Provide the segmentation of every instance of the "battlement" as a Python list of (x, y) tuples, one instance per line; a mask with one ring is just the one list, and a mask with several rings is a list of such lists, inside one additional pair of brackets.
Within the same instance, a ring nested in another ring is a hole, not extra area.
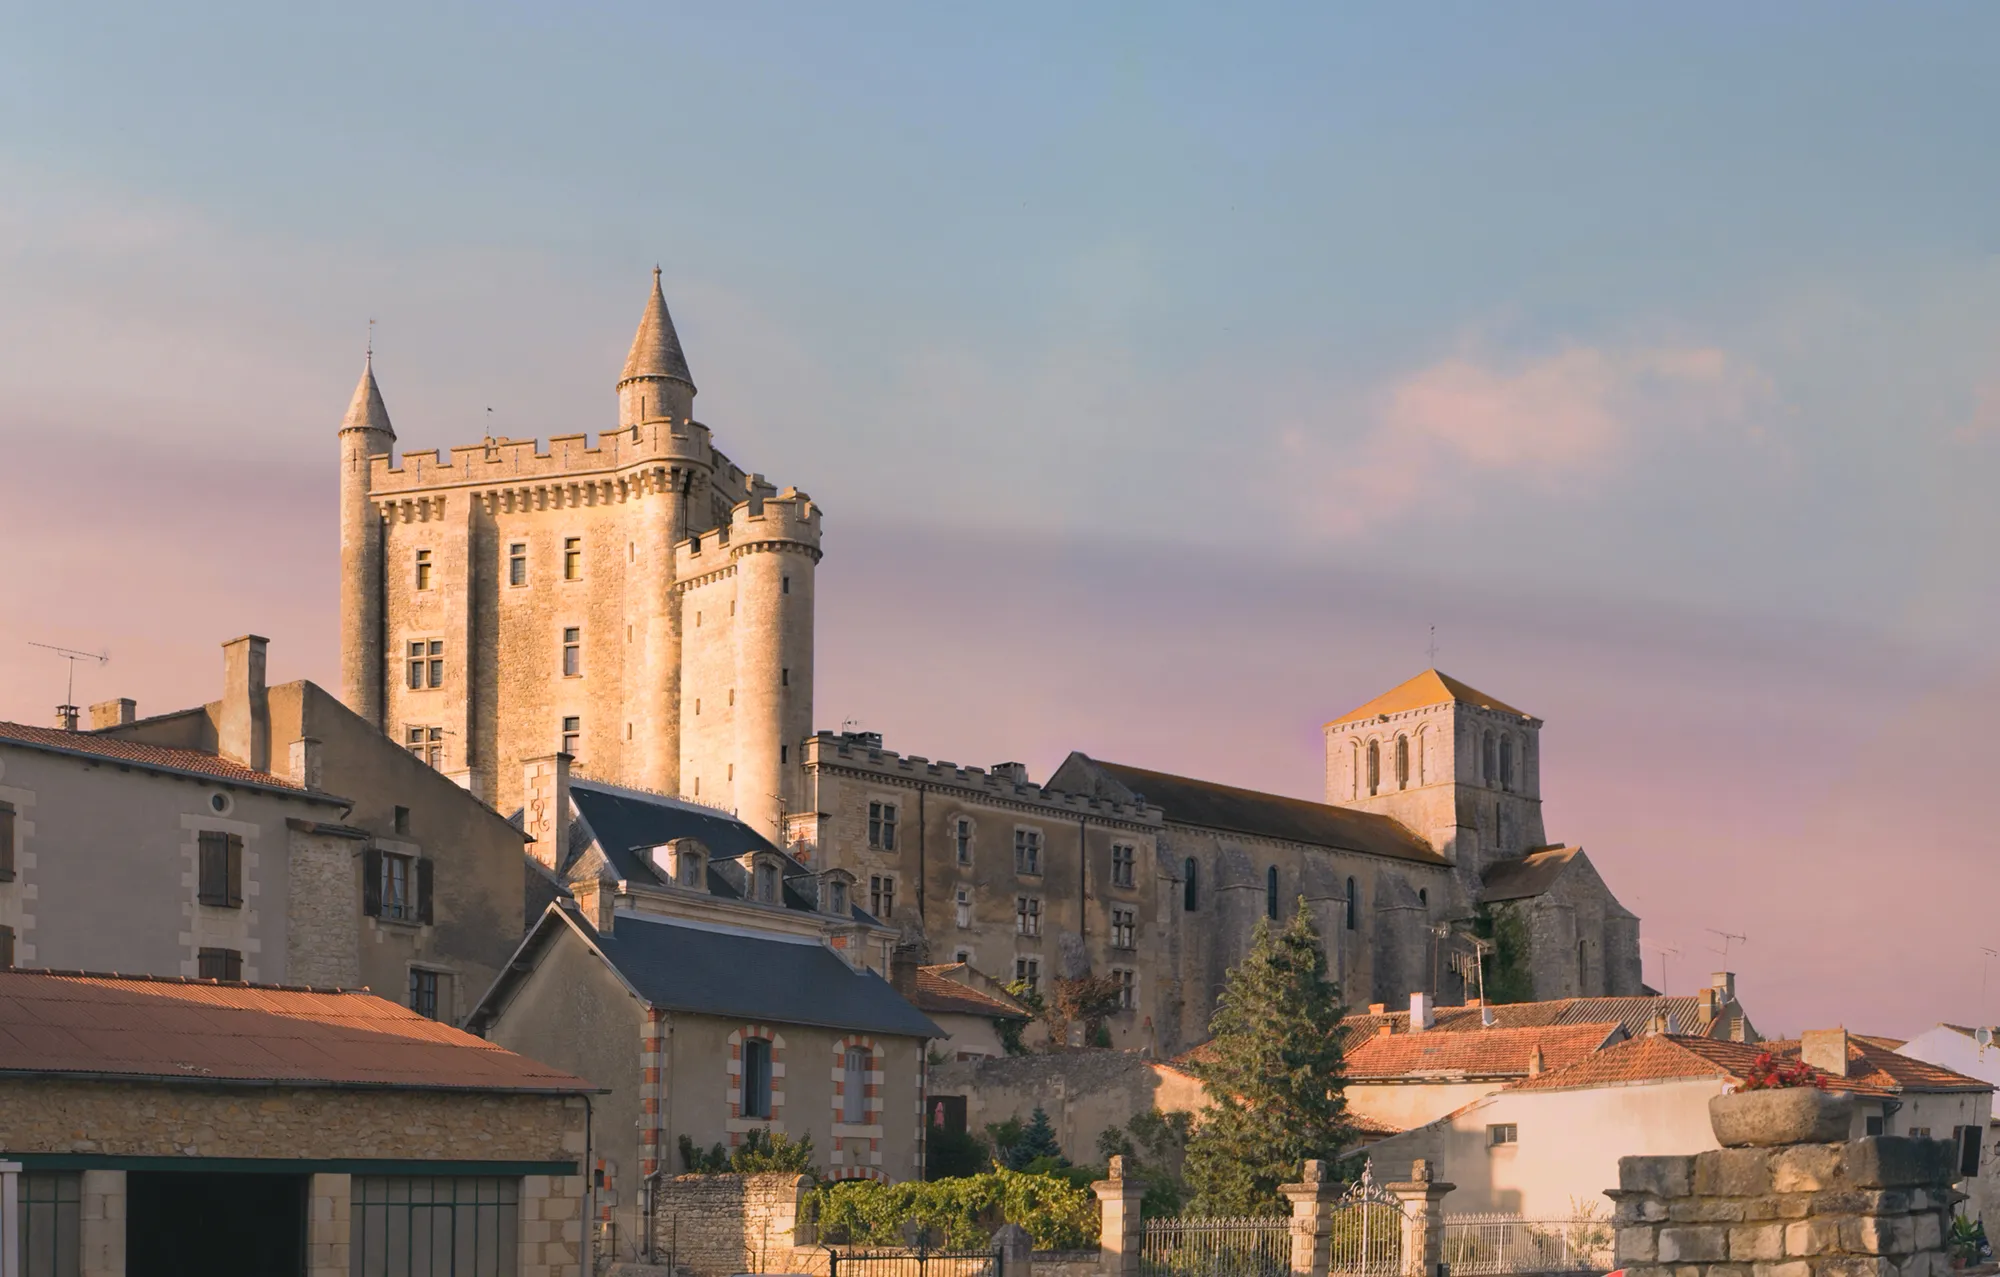
[(803, 546), (818, 559), (822, 510), (809, 496), (791, 487), (775, 493), (759, 474), (747, 478), (748, 498), (732, 507), (728, 523), (690, 537), (675, 547), (676, 578), (687, 580), (718, 569), (752, 547), (780, 542)]
[(610, 476), (628, 469), (661, 462), (705, 468), (732, 467), (713, 449), (709, 429), (697, 421), (685, 420), (677, 424), (659, 420), (640, 427), (601, 432), (593, 448), (586, 433), (550, 436), (545, 452), (539, 440), (492, 438), (480, 443), (450, 448), (448, 460), (437, 450), (404, 453), (397, 460), (381, 455), (371, 458), (369, 494), (382, 496), (464, 486), (496, 486)]
[(1122, 803), (1040, 786), (1015, 778), (1015, 773), (972, 767), (961, 767), (949, 761), (933, 762), (920, 756), (902, 756), (850, 735), (821, 731), (805, 742), (805, 764), (809, 772), (821, 766), (833, 766), (890, 777), (924, 780), (963, 789), (970, 795), (1000, 799), (1073, 815), (1093, 816), (1105, 820), (1158, 828), (1164, 824), (1164, 810), (1148, 803)]

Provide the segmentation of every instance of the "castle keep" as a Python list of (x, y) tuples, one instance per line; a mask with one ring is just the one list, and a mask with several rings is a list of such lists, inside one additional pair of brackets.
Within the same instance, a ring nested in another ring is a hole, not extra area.
[(736, 467), (692, 414), (695, 385), (655, 272), (654, 286), (617, 386), (618, 421), (590, 448), (586, 434), (554, 435), (546, 442), (494, 438), (440, 452), (395, 452), (396, 437), (369, 360), (341, 427), (341, 682), (347, 706), (503, 812), (519, 807), (522, 759), (567, 752), (582, 774), (729, 808), (776, 841), (802, 790), (800, 744), (812, 731), (814, 572), (820, 553), (820, 509), (807, 495)]

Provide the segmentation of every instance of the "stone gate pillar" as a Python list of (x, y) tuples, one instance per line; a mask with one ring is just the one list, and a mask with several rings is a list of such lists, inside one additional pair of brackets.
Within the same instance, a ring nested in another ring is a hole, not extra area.
[(1124, 1178), (1123, 1156), (1113, 1156), (1109, 1163), (1109, 1179), (1092, 1183), (1092, 1190), (1100, 1202), (1101, 1216), (1100, 1243), (1100, 1271), (1104, 1277), (1139, 1277), (1144, 1234), (1141, 1206), (1144, 1190), (1142, 1183)]
[(1436, 1277), (1443, 1253), (1444, 1229), (1443, 1200), (1455, 1188), (1454, 1184), (1434, 1180), (1429, 1162), (1425, 1158), (1413, 1161), (1410, 1181), (1386, 1184), (1385, 1188), (1402, 1203), (1404, 1218), (1403, 1256), (1405, 1273), (1420, 1277)]
[(1339, 1184), (1327, 1180), (1325, 1162), (1314, 1159), (1304, 1162), (1302, 1183), (1279, 1186), (1279, 1191), (1290, 1201), (1292, 1208), (1292, 1247), (1291, 1270), (1295, 1277), (1327, 1277), (1331, 1264), (1331, 1237), (1332, 1207), (1342, 1193)]

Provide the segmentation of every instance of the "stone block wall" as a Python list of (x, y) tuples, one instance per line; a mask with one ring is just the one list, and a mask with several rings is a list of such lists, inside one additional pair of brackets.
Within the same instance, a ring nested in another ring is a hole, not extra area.
[(652, 1222), (655, 1260), (663, 1265), (671, 1255), (673, 1269), (703, 1277), (740, 1273), (801, 1272), (792, 1253), (812, 1240), (804, 1201), (811, 1181), (793, 1173), (688, 1175), (660, 1179), (654, 1189)]
[(1620, 1188), (1614, 1191), (1617, 1263), (1632, 1277), (1931, 1277), (1951, 1270), (1945, 1246), (1952, 1206), (1961, 1197), (1953, 1189), (1954, 1161), (1950, 1142), (1898, 1137), (1870, 1137), (1849, 1143), (1715, 1150), (1689, 1156), (1626, 1157), (1620, 1161)]

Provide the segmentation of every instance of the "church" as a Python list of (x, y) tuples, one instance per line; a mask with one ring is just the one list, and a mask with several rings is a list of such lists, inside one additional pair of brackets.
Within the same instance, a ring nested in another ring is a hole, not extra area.
[(1288, 920), (1303, 900), (1350, 1005), (1399, 1003), (1420, 992), (1444, 1002), (1640, 994), (1638, 919), (1620, 905), (1582, 849), (1548, 840), (1541, 807), (1539, 719), (1433, 669), (1326, 723), (1323, 801), (1266, 794), (1073, 753), (1039, 784), (1016, 762), (976, 768), (888, 750), (875, 734), (817, 731), (813, 719), (814, 572), (822, 554), (822, 510), (808, 495), (738, 466), (693, 415), (696, 386), (656, 273), (629, 355), (615, 382), (616, 427), (537, 440), (490, 438), (440, 451), (401, 453), (370, 361), (340, 428), (341, 678), (346, 706), (505, 815), (529, 802), (524, 778), (554, 760), (590, 781), (728, 814), (814, 875), (838, 875), (872, 916), (927, 962), (966, 962), (984, 975), (1054, 994), (1062, 981), (1101, 976), (1115, 985), (1118, 1009), (1105, 1026), (1111, 1045), (1169, 1055), (1203, 1040), (1216, 997), (1261, 919)]

